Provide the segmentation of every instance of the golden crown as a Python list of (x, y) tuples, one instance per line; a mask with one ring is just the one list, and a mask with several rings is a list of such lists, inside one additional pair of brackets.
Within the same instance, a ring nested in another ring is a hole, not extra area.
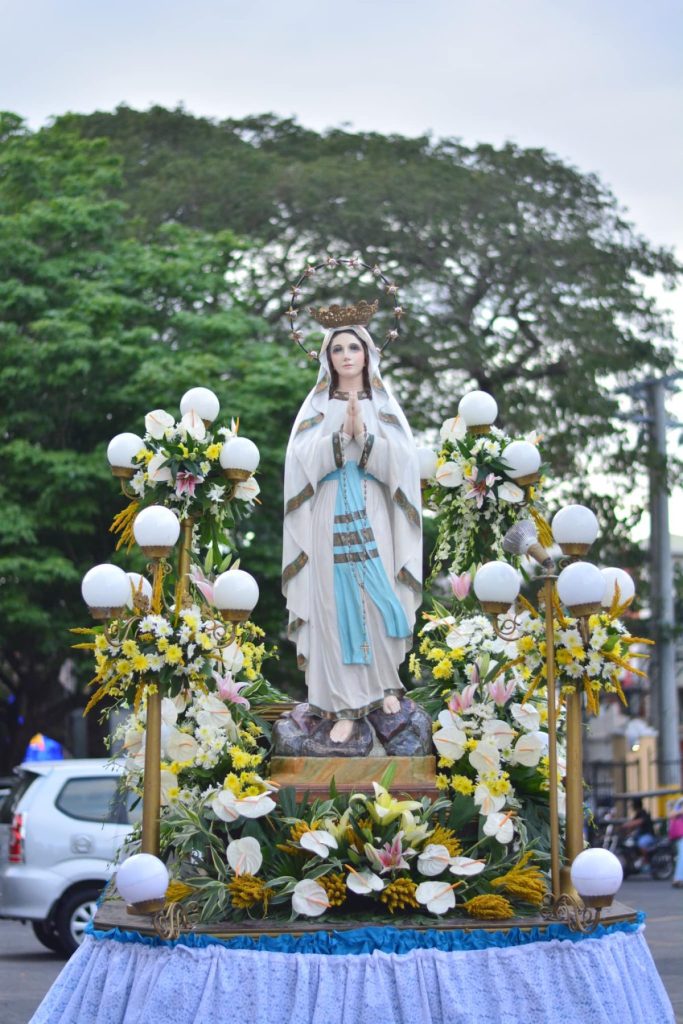
[(361, 300), (358, 304), (346, 307), (335, 305), (320, 308), (309, 307), (309, 313), (318, 323), (327, 328), (338, 328), (357, 325), (362, 326), (367, 325), (372, 317), (378, 311), (378, 299), (371, 303)]

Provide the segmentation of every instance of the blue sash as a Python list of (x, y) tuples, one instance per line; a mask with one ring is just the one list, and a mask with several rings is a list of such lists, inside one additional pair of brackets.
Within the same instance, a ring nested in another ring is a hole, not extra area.
[(356, 462), (350, 460), (341, 468), (327, 475), (322, 481), (338, 480), (334, 521), (334, 585), (339, 636), (344, 664), (372, 664), (372, 652), (369, 637), (364, 629), (363, 597), (360, 586), (382, 615), (387, 637), (404, 638), (411, 634), (403, 608), (390, 584), (379, 555), (373, 531), (364, 506), (362, 484), (363, 478), (376, 479), (359, 468)]

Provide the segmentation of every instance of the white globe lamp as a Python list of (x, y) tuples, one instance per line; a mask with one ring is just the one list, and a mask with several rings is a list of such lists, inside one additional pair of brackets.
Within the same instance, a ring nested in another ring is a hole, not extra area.
[(507, 475), (522, 486), (530, 484), (538, 480), (541, 457), (537, 447), (529, 442), (521, 441), (513, 441), (504, 448), (500, 459), (507, 465)]
[(602, 601), (603, 607), (610, 608), (616, 595), (618, 586), (618, 603), (620, 607), (630, 604), (635, 594), (635, 585), (631, 576), (621, 568), (615, 567), (610, 567), (600, 570), (606, 581), (606, 589)]
[(136, 542), (147, 556), (154, 558), (162, 558), (168, 556), (177, 542), (180, 531), (180, 525), (177, 515), (170, 509), (157, 505), (152, 505), (140, 512), (135, 519), (133, 529)]
[(240, 569), (233, 569), (220, 574), (214, 582), (214, 604), (219, 610), (224, 618), (234, 622), (244, 621), (248, 619), (259, 598), (259, 589), (255, 579), (248, 573)]
[(427, 447), (418, 447), (417, 452), (419, 465), (420, 479), (424, 481), (434, 478), (437, 467), (437, 455), (433, 450)]
[(146, 853), (139, 853), (130, 857), (121, 864), (116, 873), (116, 887), (121, 897), (138, 913), (154, 913), (163, 909), (166, 891), (169, 883), (169, 875), (165, 864), (156, 856)]
[(118, 566), (108, 563), (104, 563), (92, 567), (83, 577), (81, 588), (83, 599), (88, 606), (91, 614), (96, 620), (104, 620), (121, 616), (125, 612), (130, 591), (130, 584), (126, 573)]
[(598, 522), (594, 513), (587, 507), (577, 504), (573, 504), (564, 507), (554, 516), (551, 524), (553, 536), (556, 542), (561, 548), (564, 554), (572, 556), (582, 556), (586, 554), (597, 537), (598, 531)]
[(260, 457), (258, 448), (252, 441), (245, 437), (235, 436), (227, 440), (223, 445), (220, 453), (219, 460), (225, 477), (234, 481), (244, 481), (250, 478), (259, 465)]
[(139, 574), (134, 572), (128, 572), (126, 575), (130, 583), (129, 594), (127, 601), (127, 607), (132, 610), (136, 603), (140, 604), (141, 598), (147, 602), (147, 608), (151, 605), (153, 590), (151, 583), (146, 578)]
[(610, 851), (600, 848), (591, 848), (583, 851), (574, 859), (571, 869), (571, 879), (572, 883), (586, 905), (598, 908), (610, 906), (623, 881), (623, 870), (619, 859)]
[(134, 457), (144, 446), (144, 442), (137, 434), (125, 432), (115, 436), (109, 443), (107, 450), (107, 456), (113, 476), (123, 479), (129, 479), (133, 477), (137, 467), (134, 462)]
[(475, 593), (485, 612), (492, 614), (499, 614), (508, 610), (517, 598), (520, 588), (520, 578), (518, 572), (506, 562), (500, 561), (493, 561), (483, 565), (477, 570), (473, 584)]
[(607, 584), (604, 576), (596, 566), (588, 562), (578, 561), (568, 566), (562, 570), (557, 579), (557, 589), (560, 600), (568, 607), (572, 615), (579, 617), (585, 617), (601, 611), (603, 598)]
[(188, 390), (180, 400), (180, 410), (182, 416), (191, 411), (195, 412), (203, 421), (207, 428), (217, 417), (220, 410), (220, 401), (213, 391), (204, 387), (195, 387)]
[(483, 434), (489, 432), (491, 426), (495, 420), (498, 412), (497, 404), (493, 396), (483, 391), (475, 390), (463, 396), (458, 407), (458, 413), (470, 432)]

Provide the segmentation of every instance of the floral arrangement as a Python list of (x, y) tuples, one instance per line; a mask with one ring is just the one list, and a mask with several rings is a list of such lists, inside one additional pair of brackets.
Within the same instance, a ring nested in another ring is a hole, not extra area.
[(421, 915), (465, 914), (477, 918), (503, 919), (538, 908), (547, 889), (539, 866), (531, 863), (533, 852), (513, 852), (501, 833), (462, 840), (451, 822), (452, 805), (448, 799), (398, 800), (390, 794), (388, 775), (373, 785), (374, 797), (361, 794), (342, 796), (333, 791), (330, 800), (296, 803), (293, 790), (283, 790), (267, 818), (232, 824), (218, 799), (209, 793), (197, 809), (180, 803), (162, 823), (162, 843), (176, 876), (167, 898), (180, 902), (191, 916), (202, 922), (267, 916), (373, 920), (407, 914), (419, 920)]
[(539, 516), (541, 505), (539, 500), (542, 478), (533, 486), (521, 487), (508, 474), (508, 467), (502, 457), (504, 449), (515, 439), (535, 444), (539, 441), (535, 434), (516, 439), (492, 425), (489, 433), (481, 435), (469, 432), (461, 417), (457, 416), (444, 422), (440, 433), (441, 443), (434, 483), (425, 489), (425, 502), (438, 516), (439, 531), (432, 559), (432, 575), (435, 576), (445, 568), (456, 574), (471, 570), (482, 562), (504, 557), (502, 543), (505, 533), (520, 517)]
[[(515, 642), (497, 636), (489, 620), (481, 614), (456, 620), (452, 615), (433, 616), (422, 629), (419, 653), (411, 657), (411, 669), (417, 685), (410, 696), (427, 707), (435, 718), (434, 744), (439, 754), (437, 786), (457, 803), (461, 822), (469, 821), (479, 832), (507, 843), (533, 841), (541, 850), (547, 847), (547, 796), (549, 781), (546, 689), (539, 686), (529, 695), (530, 671), (517, 655)], [(564, 807), (564, 790), (558, 789), (558, 806)], [(561, 717), (557, 729), (563, 730)]]
[(253, 475), (246, 480), (234, 482), (223, 477), (219, 461), (223, 444), (238, 434), (239, 422), (233, 419), (230, 428), (209, 429), (195, 411), (190, 410), (178, 421), (162, 408), (146, 414), (143, 445), (133, 460), (137, 467), (129, 483), (131, 502), (114, 520), (111, 530), (121, 534), (118, 547), (132, 543), (132, 523), (139, 511), (148, 504), (163, 504), (173, 509), (180, 519), (195, 520), (199, 544), (212, 544), (217, 561), (219, 553), (219, 543), (240, 515), (238, 502), (249, 509), (261, 490)]

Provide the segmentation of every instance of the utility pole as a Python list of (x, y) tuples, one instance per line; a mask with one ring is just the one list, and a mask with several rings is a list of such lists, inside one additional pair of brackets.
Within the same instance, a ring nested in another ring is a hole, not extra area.
[(658, 776), (661, 785), (681, 785), (678, 696), (676, 670), (674, 587), (668, 508), (669, 499), (668, 488), (667, 428), (679, 428), (683, 425), (668, 420), (665, 405), (666, 392), (678, 390), (676, 381), (683, 377), (682, 372), (675, 372), (619, 389), (646, 403), (646, 415), (632, 414), (622, 418), (647, 426), (649, 447), (651, 605), (654, 637), (656, 644), (651, 671), (651, 694), (652, 716), (658, 731)]

